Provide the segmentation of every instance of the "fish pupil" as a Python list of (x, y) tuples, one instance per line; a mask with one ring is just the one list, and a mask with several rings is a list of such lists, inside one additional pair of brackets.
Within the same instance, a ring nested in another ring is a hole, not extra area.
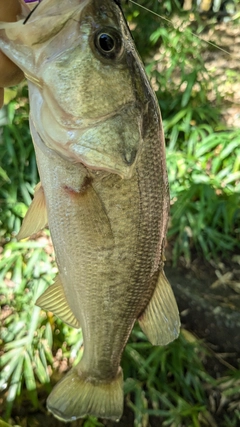
[(102, 28), (93, 35), (94, 39), (93, 40), (95, 47), (99, 54), (106, 60), (112, 60), (116, 59), (120, 57), (123, 51), (123, 46), (122, 42), (121, 33), (112, 27), (108, 26)]
[(108, 34), (107, 34), (104, 33), (99, 35), (99, 45), (102, 50), (106, 52), (111, 52), (115, 45), (114, 39)]

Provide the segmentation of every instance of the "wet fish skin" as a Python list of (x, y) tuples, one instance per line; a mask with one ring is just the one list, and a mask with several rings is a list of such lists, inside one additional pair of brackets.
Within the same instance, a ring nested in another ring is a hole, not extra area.
[[(119, 6), (112, 0), (99, 1), (95, 0), (68, 0), (57, 5), (56, 0), (43, 0), (24, 27), (20, 24), (0, 26), (0, 47), (24, 72), (28, 80), (31, 106), (30, 123), (42, 186), (36, 190), (36, 196), (19, 237), (25, 238), (39, 214), (36, 207), (42, 205), (44, 225), (47, 216), (59, 271), (56, 283), (47, 290), (37, 302), (41, 306), (52, 311), (70, 324), (83, 327), (84, 353), (80, 362), (55, 387), (48, 399), (48, 408), (61, 420), (70, 421), (88, 414), (116, 420), (121, 417), (123, 406), (121, 356), (135, 321), (139, 319), (140, 325), (153, 345), (164, 345), (177, 337), (179, 330), (179, 316), (172, 290), (163, 273), (164, 243), (168, 221), (169, 201), (162, 123), (157, 101), (148, 81)], [(99, 34), (110, 34), (116, 44), (116, 53), (104, 54), (99, 47)], [(44, 200), (39, 204), (41, 195)]]

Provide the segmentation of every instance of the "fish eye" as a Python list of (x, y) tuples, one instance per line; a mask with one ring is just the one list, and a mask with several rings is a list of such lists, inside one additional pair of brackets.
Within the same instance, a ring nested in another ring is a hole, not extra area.
[(100, 54), (105, 57), (111, 59), (113, 59), (117, 57), (121, 51), (122, 46), (121, 37), (119, 33), (114, 29), (109, 27), (110, 28), (106, 28), (102, 29), (95, 34), (95, 36), (94, 40), (95, 46)]
[(110, 52), (114, 49), (115, 43), (114, 39), (108, 34), (104, 33), (101, 33), (98, 37), (98, 44), (102, 51), (105, 52)]

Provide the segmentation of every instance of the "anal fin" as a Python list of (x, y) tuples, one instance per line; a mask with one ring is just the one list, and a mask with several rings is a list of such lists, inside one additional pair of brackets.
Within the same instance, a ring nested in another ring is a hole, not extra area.
[(26, 214), (22, 224), (21, 228), (17, 236), (18, 240), (24, 239), (29, 237), (46, 227), (48, 221), (47, 218), (47, 212), (45, 199), (44, 192), (40, 181), (35, 188), (34, 197), (32, 202)]
[(159, 275), (155, 290), (149, 303), (145, 310), (138, 320), (141, 328), (149, 340), (154, 345), (165, 345), (177, 338), (179, 334), (180, 325), (180, 321), (178, 309), (172, 289), (165, 275), (163, 269)]
[(59, 317), (62, 321), (66, 323), (70, 326), (76, 328), (80, 328), (79, 322), (74, 315), (66, 299), (64, 291), (59, 275), (58, 275), (53, 285), (50, 286), (37, 300), (35, 304), (43, 309), (47, 311), (51, 311), (55, 315)]

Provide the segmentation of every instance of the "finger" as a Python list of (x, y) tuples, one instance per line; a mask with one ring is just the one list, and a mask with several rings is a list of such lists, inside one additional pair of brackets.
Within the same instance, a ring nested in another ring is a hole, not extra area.
[[(12, 86), (19, 83), (24, 77), (23, 72), (11, 61), (0, 51), (0, 86), (3, 87)], [(0, 0), (0, 21), (9, 22), (13, 22), (17, 20), (17, 15), (21, 13), (21, 6), (18, 0)], [(3, 94), (0, 95), (3, 97)]]
[(15, 85), (19, 83), (24, 77), (24, 75), (22, 71), (8, 58), (1, 52), (0, 53), (0, 86), (2, 87), (6, 87)]
[(0, 0), (0, 20), (6, 22), (13, 22), (17, 20), (17, 15), (20, 14), (21, 14), (21, 6), (18, 0)]

